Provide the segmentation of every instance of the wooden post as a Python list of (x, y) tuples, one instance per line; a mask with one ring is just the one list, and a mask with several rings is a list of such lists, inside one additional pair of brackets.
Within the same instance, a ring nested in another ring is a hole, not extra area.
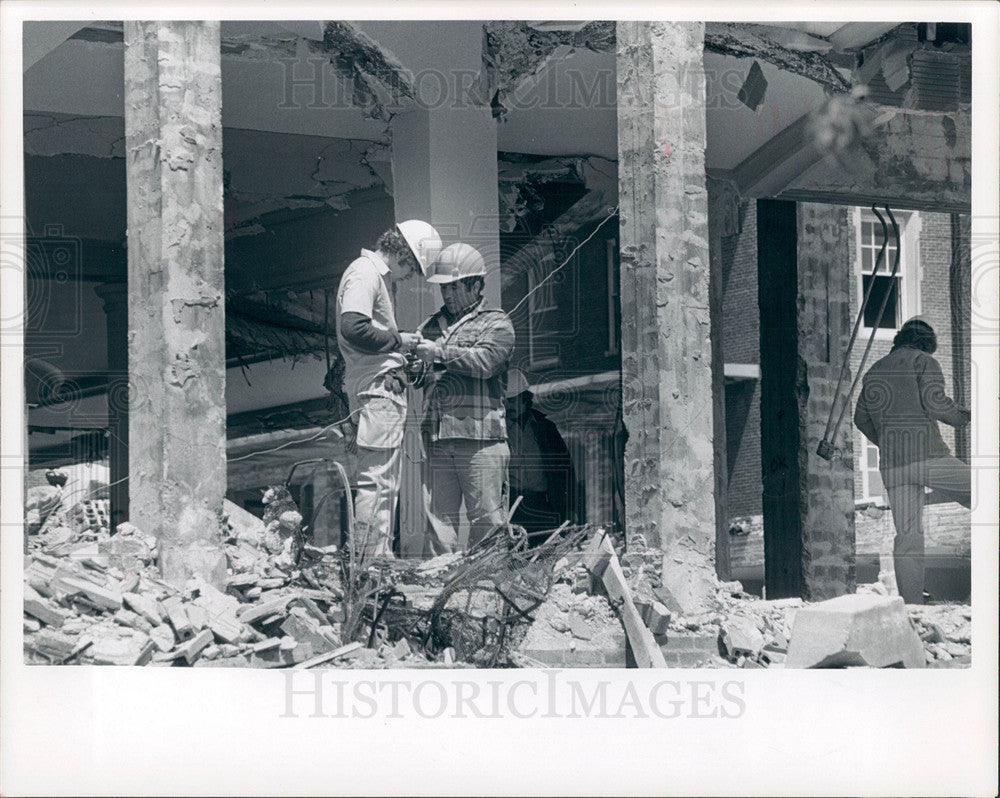
[(852, 428), (850, 411), (833, 442), (835, 455), (828, 461), (818, 455), (850, 329), (849, 304), (850, 287), (848, 225), (844, 207), (760, 199), (758, 203), (758, 299), (760, 308), (761, 444), (766, 589), (768, 598), (799, 596), (817, 601), (855, 591), (855, 550)]
[(128, 400), (128, 298), (127, 285), (123, 283), (105, 283), (94, 289), (103, 302), (106, 316), (108, 365), (109, 379), (107, 396), (108, 408), (108, 429), (110, 528), (113, 533), (119, 524), (129, 519), (129, 423)]
[(126, 159), (128, 218), (130, 505), (132, 523), (157, 537), (161, 570), (166, 581), (181, 586), (194, 575), (222, 587), (225, 577), (221, 514), (226, 485), (225, 348), (220, 40), (219, 22), (124, 22)]
[[(971, 406), (971, 253), (970, 249), (971, 221), (969, 215), (951, 214), (951, 238), (952, 256), (950, 270), (951, 337), (954, 396), (956, 402), (966, 407)], [(969, 463), (971, 455), (970, 427), (955, 428), (955, 456)]]
[(704, 609), (715, 592), (710, 548), (715, 535), (713, 420), (709, 295), (708, 202), (705, 181), (705, 81), (702, 60), (705, 26), (701, 23), (628, 22), (617, 22), (617, 89), (622, 307), (622, 368), (623, 418), (630, 435), (625, 450), (626, 529), (630, 544), (641, 534), (648, 546), (663, 550), (663, 583), (686, 613)]

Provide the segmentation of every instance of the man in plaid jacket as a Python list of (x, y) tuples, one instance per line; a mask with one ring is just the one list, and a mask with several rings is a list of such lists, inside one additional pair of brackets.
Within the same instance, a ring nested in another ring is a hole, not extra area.
[(416, 355), (431, 367), (425, 393), (422, 431), (426, 455), (423, 470), (424, 494), (428, 523), (424, 554), (429, 556), (453, 552), (459, 549), (458, 531), (460, 510), (463, 500), (470, 524), (469, 547), (476, 545), (495, 527), (506, 524), (509, 500), (507, 478), (509, 458), (504, 405), (506, 374), (514, 343), (514, 328), (505, 312), (488, 306), (482, 295), (486, 270), (482, 254), (467, 244), (455, 244), (443, 250), (428, 282), (440, 285), (444, 306), (421, 325), (419, 331), (424, 340), (416, 347)]

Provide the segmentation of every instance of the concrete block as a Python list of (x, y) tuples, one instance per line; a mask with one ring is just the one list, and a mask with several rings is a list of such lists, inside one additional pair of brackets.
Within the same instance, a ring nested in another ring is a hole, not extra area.
[(923, 646), (907, 615), (902, 598), (855, 594), (842, 596), (799, 609), (796, 615), (789, 645), (786, 668), (827, 668), (863, 665), (874, 667), (895, 667), (918, 668), (925, 666)]
[(731, 616), (724, 624), (722, 630), (722, 640), (731, 659), (741, 655), (753, 657), (758, 656), (765, 643), (763, 635), (751, 619), (741, 616)]

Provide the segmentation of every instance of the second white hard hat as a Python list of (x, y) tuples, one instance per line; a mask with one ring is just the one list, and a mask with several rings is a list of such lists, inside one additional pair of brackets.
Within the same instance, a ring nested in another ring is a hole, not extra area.
[(467, 277), (487, 275), (484, 258), (474, 247), (464, 243), (455, 243), (442, 250), (432, 271), (427, 277), (427, 283), (445, 284), (454, 282)]

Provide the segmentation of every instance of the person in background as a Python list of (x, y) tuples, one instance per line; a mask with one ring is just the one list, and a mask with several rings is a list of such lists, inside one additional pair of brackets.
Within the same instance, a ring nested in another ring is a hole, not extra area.
[(444, 305), (421, 325), (419, 332), (424, 340), (416, 347), (416, 354), (429, 368), (426, 382), (422, 428), (425, 453), (423, 480), (428, 522), (425, 541), (425, 555), (432, 556), (459, 551), (459, 515), (463, 501), (470, 525), (468, 547), (476, 546), (493, 528), (506, 524), (508, 505), (507, 471), (509, 456), (504, 411), (504, 382), (514, 343), (514, 328), (508, 316), (502, 310), (490, 307), (482, 295), (486, 271), (484, 259), (476, 249), (462, 242), (445, 248), (427, 282), (439, 285)]
[(520, 369), (513, 368), (508, 371), (506, 397), (505, 401), (508, 439), (511, 455), (509, 470), (510, 490), (511, 498), (521, 496), (522, 500), (510, 520), (526, 529), (533, 544), (544, 542), (542, 536), (532, 534), (556, 528), (564, 521), (576, 522), (575, 479), (570, 453), (555, 424), (533, 406), (533, 395), (526, 377)]
[(350, 541), (359, 557), (392, 556), (393, 525), (400, 480), (400, 455), (407, 408), (406, 353), (413, 350), (421, 339), (417, 334), (398, 331), (389, 283), (416, 273), (428, 273), (441, 249), (441, 239), (434, 227), (418, 219), (401, 222), (381, 235), (374, 251), (362, 249), (360, 256), (347, 267), (339, 284), (336, 302), (337, 340), (344, 362), (344, 389), (357, 427), (352, 444), (356, 447), (358, 468), (355, 502), (355, 540)]
[(933, 327), (921, 320), (912, 318), (904, 324), (895, 336), (891, 352), (873, 365), (863, 378), (862, 389), (855, 411), (854, 423), (879, 450), (879, 466), (896, 529), (893, 554), (896, 580), (900, 594), (907, 604), (922, 604), (924, 600), (924, 537), (922, 523), (925, 487), (931, 488), (966, 507), (971, 507), (971, 466), (954, 457), (941, 437), (938, 421), (960, 428), (970, 423), (971, 413), (947, 396), (942, 371), (933, 355), (938, 345)]

